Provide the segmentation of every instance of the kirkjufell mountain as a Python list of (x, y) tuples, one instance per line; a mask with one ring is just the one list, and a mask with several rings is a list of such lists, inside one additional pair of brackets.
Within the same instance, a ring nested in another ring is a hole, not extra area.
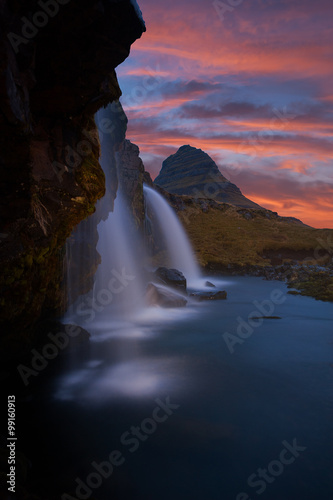
[(244, 196), (236, 185), (227, 180), (221, 173), (213, 159), (205, 152), (189, 145), (184, 145), (174, 154), (170, 156), (163, 162), (161, 170), (154, 183), (172, 194), (193, 196), (197, 198), (206, 198), (244, 208), (253, 208), (260, 209), (261, 207)]

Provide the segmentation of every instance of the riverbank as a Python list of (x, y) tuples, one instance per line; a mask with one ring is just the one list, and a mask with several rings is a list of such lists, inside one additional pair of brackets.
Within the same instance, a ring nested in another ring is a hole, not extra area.
[(210, 265), (204, 271), (219, 274), (223, 273), (226, 276), (248, 276), (261, 277), (269, 281), (276, 280), (286, 282), (291, 290), (289, 292), (290, 294), (307, 296), (312, 297), (318, 300), (333, 302), (333, 264), (329, 266), (309, 265), (303, 264), (296, 262), (287, 262), (282, 265), (276, 266), (260, 266), (252, 265), (242, 266), (229, 264), (228, 266)]
[(185, 196), (170, 196), (168, 201), (175, 209), (189, 237), (201, 266), (208, 273), (222, 273), (228, 275), (240, 275), (261, 276), (269, 280), (281, 280), (287, 282), (293, 289), (293, 293), (309, 296), (325, 301), (333, 301), (333, 230), (312, 228), (293, 218), (279, 217), (276, 213), (263, 209), (244, 209), (211, 200), (198, 200)]

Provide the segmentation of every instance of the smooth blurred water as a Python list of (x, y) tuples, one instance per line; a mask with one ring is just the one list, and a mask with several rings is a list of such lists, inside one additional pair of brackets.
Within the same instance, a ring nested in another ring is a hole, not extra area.
[[(143, 241), (135, 225), (133, 215), (129, 209), (128, 202), (123, 194), (123, 187), (120, 173), (121, 165), (120, 157), (117, 151), (119, 138), (115, 132), (116, 128), (114, 124), (126, 119), (120, 104), (115, 102), (96, 112), (95, 119), (98, 126), (101, 149), (100, 163), (105, 175), (106, 194), (96, 203), (96, 212), (78, 225), (73, 232), (67, 243), (67, 283), (68, 305), (64, 320), (69, 323), (74, 322), (78, 324), (90, 324), (97, 317), (129, 316), (132, 312), (143, 307), (146, 283), (143, 276), (144, 258)], [(91, 250), (98, 240), (96, 249), (101, 261), (95, 273), (91, 279), (93, 286), (87, 293), (79, 295), (79, 291), (87, 288), (88, 278), (87, 271), (93, 272), (96, 255)], [(115, 197), (115, 183), (118, 183), (117, 193)], [(89, 262), (89, 257), (93, 257), (93, 262)]]
[(143, 190), (146, 204), (150, 207), (159, 226), (160, 232), (165, 240), (167, 253), (169, 260), (169, 267), (177, 269), (182, 272), (190, 284), (200, 279), (201, 273), (192, 248), (185, 231), (180, 222), (176, 214), (165, 199), (155, 190), (144, 185)]
[[(33, 427), (27, 425), (20, 442), (34, 451), (31, 458), (38, 477), (42, 474), (48, 485), (55, 484), (55, 491), (74, 492), (78, 476), (83, 482), (95, 470), (92, 464), (107, 461), (112, 450), (119, 450), (125, 461), (91, 493), (91, 498), (102, 500), (120, 499), (125, 500), (244, 500), (260, 498), (270, 500), (331, 500), (333, 496), (332, 451), (333, 304), (320, 302), (310, 298), (287, 295), (286, 284), (247, 277), (217, 278), (207, 278), (229, 293), (226, 301), (191, 304), (186, 308), (176, 310), (146, 309), (132, 321), (94, 323), (90, 345), (63, 354), (61, 365), (37, 391), (32, 399), (23, 403), (25, 410), (35, 415)], [(259, 486), (253, 488), (246, 483), (249, 477), (278, 459), (286, 441), (291, 445), (296, 438), (297, 445), (307, 448), (275, 478), (269, 474), (273, 480), (262, 494), (258, 494)], [(257, 304), (272, 308), (271, 315), (282, 319), (266, 319), (230, 351), (225, 341), (224, 333), (235, 335), (241, 319), (248, 324), (248, 318), (262, 316)], [(167, 397), (177, 407), (164, 422), (156, 423), (154, 430), (149, 422), (157, 405), (156, 400), (165, 401)], [(142, 424), (147, 431), (134, 452), (135, 445), (122, 442), (122, 436)], [(272, 305), (271, 296), (278, 297), (280, 304)], [(35, 428), (43, 439), (36, 439)]]

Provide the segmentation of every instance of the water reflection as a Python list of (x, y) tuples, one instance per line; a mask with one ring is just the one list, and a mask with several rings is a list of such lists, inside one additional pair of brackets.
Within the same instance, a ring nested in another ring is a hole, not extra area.
[(66, 400), (73, 400), (85, 402), (92, 401), (96, 402), (116, 398), (135, 398), (156, 397), (160, 394), (185, 390), (189, 381), (186, 372), (186, 359), (182, 358), (150, 357), (144, 357), (140, 358), (117, 363), (110, 367), (106, 360), (96, 360), (90, 361), (81, 369), (74, 370), (64, 376), (60, 381), (55, 395), (55, 399)]

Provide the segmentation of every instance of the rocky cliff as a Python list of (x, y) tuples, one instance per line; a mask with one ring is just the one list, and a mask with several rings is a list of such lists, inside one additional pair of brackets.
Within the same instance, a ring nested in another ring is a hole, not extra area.
[(214, 161), (205, 152), (199, 149), (187, 145), (180, 147), (177, 152), (166, 159), (163, 163), (160, 173), (155, 180), (155, 184), (163, 188), (170, 193), (181, 195), (188, 195), (198, 199), (201, 198), (212, 199), (218, 202), (226, 203), (245, 208), (261, 208), (260, 206), (243, 196), (239, 188), (230, 182), (222, 175)]
[(142, 185), (143, 185), (145, 174), (145, 169), (142, 161), (139, 155), (140, 154), (139, 147), (128, 140), (125, 140), (122, 144), (119, 153), (118, 159), (119, 163), (118, 167), (119, 173), (119, 184), (122, 186), (124, 194), (128, 204), (131, 208), (137, 228), (142, 228), (144, 221), (144, 201)]
[[(94, 114), (100, 107), (118, 99), (121, 93), (114, 70), (129, 54), (131, 44), (140, 37), (145, 28), (131, 0), (92, 0), (86, 3), (78, 0), (26, 1), (8, 1), (0, 3), (1, 34), (0, 51), (0, 124), (3, 145), (0, 151), (1, 217), (0, 240), (0, 257), (2, 262), (0, 323), (2, 335), (25, 329), (41, 316), (59, 310), (62, 301), (61, 286), (64, 243), (75, 225), (94, 211), (96, 201), (105, 193), (105, 178), (99, 163), (100, 146)], [(117, 189), (115, 177), (114, 194)]]

